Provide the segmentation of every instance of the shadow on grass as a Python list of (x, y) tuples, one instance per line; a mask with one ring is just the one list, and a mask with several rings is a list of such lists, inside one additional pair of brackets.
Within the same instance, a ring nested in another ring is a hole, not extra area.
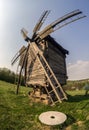
[(78, 102), (86, 100), (89, 100), (89, 95), (84, 96), (86, 95), (76, 95), (74, 96), (68, 95), (68, 102)]
[(57, 126), (53, 126), (52, 129), (53, 130), (60, 129), (61, 130), (65, 130), (65, 128), (71, 125), (76, 122), (75, 118), (72, 116), (68, 114), (67, 115), (67, 119), (64, 123)]

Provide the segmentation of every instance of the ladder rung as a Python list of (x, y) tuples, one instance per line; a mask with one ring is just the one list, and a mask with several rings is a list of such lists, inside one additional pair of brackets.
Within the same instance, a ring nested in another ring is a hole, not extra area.
[(50, 78), (54, 76), (52, 75), (49, 76)]
[(60, 100), (56, 100), (55, 103), (61, 102), (60, 103), (62, 102), (61, 98)]
[(66, 98), (61, 98), (61, 100), (64, 100)]
[(55, 87), (56, 89), (60, 87), (58, 86)]
[(49, 94), (53, 92), (54, 92), (52, 89), (49, 93)]
[(58, 100), (53, 103), (58, 103), (60, 101)]

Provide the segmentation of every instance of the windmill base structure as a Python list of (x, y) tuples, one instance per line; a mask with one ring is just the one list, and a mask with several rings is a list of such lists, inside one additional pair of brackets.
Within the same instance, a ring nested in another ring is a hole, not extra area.
[[(65, 83), (66, 84), (67, 75), (66, 72), (66, 65), (65, 58), (67, 53), (68, 55), (68, 51), (61, 47), (52, 37), (48, 36), (44, 41), (44, 42), (39, 43), (38, 47), (35, 43), (30, 44), (29, 50), (30, 54), (28, 54), (28, 64), (26, 72), (27, 73), (26, 82), (28, 86), (32, 85), (33, 87), (33, 92), (29, 95), (32, 97), (35, 99), (35, 98), (39, 101), (44, 102), (49, 104), (50, 103), (54, 104), (54, 103), (58, 102), (62, 102), (62, 100), (67, 99), (66, 95), (62, 87)], [(32, 63), (31, 61), (32, 55), (33, 56)]]
[(68, 51), (65, 49), (53, 39), (50, 35), (52, 32), (64, 26), (81, 18), (86, 17), (83, 15), (84, 16), (79, 15), (83, 13), (82, 12), (78, 10), (76, 10), (60, 18), (46, 27), (40, 32), (38, 32), (44, 22), (50, 11), (44, 11), (44, 12), (33, 30), (33, 34), (31, 39), (27, 35), (27, 31), (24, 29), (21, 30), (21, 32), (26, 42), (28, 42), (28, 43), (27, 47), (23, 46), (15, 56), (12, 60), (12, 65), (17, 61), (20, 56), (19, 62), (20, 72), (19, 70), (19, 75), (17, 83), (17, 95), (18, 93), (18, 92), (20, 84), (22, 72), (24, 72), (25, 81), (26, 85), (33, 88), (33, 92), (29, 93), (30, 98), (35, 101), (39, 101), (43, 102), (47, 104), (51, 104), (53, 105), (58, 102), (62, 103), (62, 100), (67, 99), (67, 97), (64, 90), (63, 89), (63, 85), (67, 84), (66, 83), (67, 78), (66, 65), (66, 54), (68, 54)]

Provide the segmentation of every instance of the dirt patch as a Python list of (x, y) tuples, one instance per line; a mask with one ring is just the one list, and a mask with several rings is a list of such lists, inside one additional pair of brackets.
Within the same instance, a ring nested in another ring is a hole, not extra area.
[(84, 121), (83, 123), (83, 121), (79, 121), (76, 123), (79, 127), (83, 126)]
[(65, 130), (71, 130), (71, 126), (68, 126), (68, 128), (67, 126)]
[(86, 120), (89, 120), (89, 114), (86, 118)]

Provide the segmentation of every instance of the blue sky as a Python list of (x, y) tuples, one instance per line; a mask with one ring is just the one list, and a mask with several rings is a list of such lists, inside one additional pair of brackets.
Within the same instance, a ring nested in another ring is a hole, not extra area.
[(89, 0), (0, 0), (0, 67), (5, 67), (9, 68), (13, 70), (15, 69), (15, 67), (11, 67), (11, 60), (15, 53), (19, 50), (22, 45), (26, 45), (26, 43), (23, 39), (21, 35), (20, 31), (23, 27), (27, 29), (29, 33), (29, 37), (30, 36), (32, 35), (32, 31), (40, 16), (44, 10), (51, 10), (51, 12), (45, 22), (42, 28), (54, 21), (60, 17), (74, 10), (79, 9), (88, 17), (79, 20), (58, 30), (51, 34), (56, 40), (58, 42), (71, 53), (67, 56), (67, 67), (68, 75), (69, 79), (78, 79), (89, 78), (89, 71), (88, 73), (89, 67)]

